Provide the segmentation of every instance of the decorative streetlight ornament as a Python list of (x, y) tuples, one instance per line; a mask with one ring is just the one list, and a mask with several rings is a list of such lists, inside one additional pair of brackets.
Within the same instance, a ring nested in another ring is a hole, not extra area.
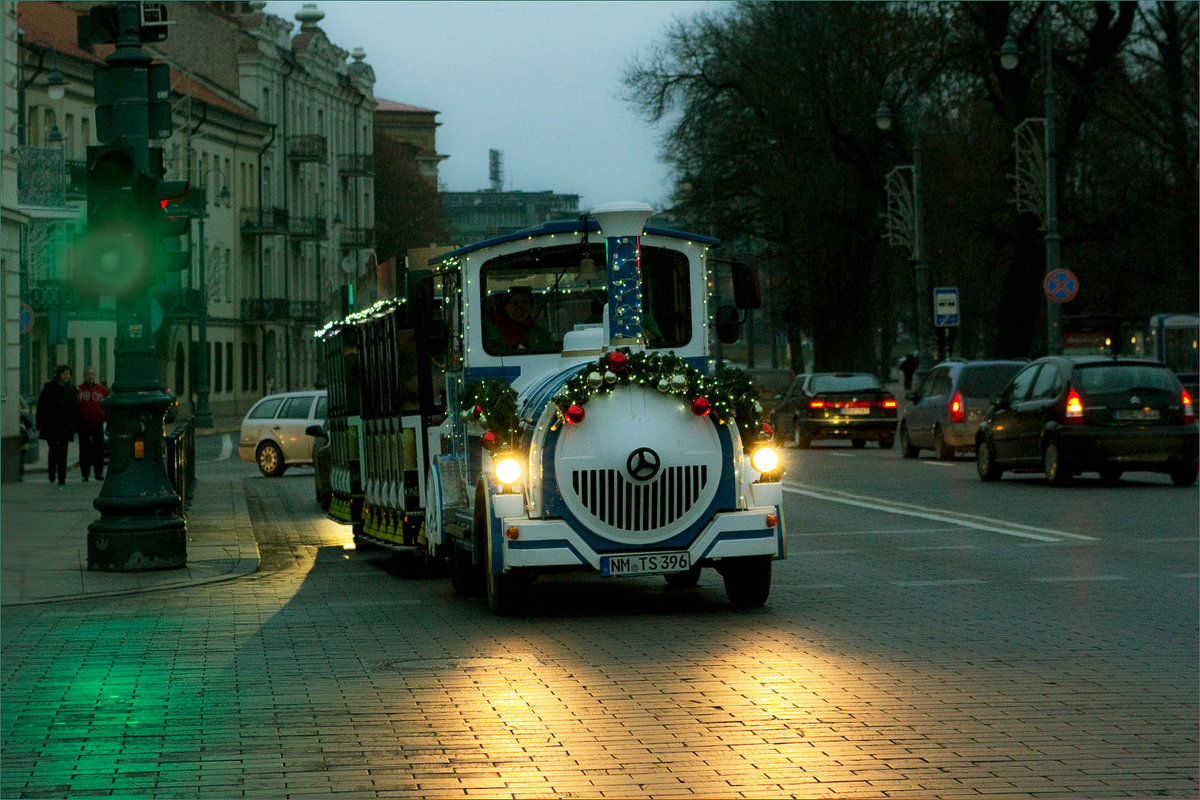
[(575, 404), (571, 404), (563, 414), (565, 421), (571, 424), (578, 424), (582, 422), (585, 416), (585, 410), (579, 405)]
[(705, 397), (701, 396), (696, 398), (691, 402), (690, 407), (693, 414), (700, 417), (707, 416), (711, 410), (711, 402)]

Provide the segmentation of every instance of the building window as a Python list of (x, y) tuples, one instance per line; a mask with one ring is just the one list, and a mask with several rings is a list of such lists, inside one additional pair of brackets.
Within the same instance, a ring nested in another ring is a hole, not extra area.
[(227, 391), (232, 392), (234, 388), (233, 373), (234, 369), (233, 346), (233, 342), (227, 342), (225, 347), (226, 355), (225, 384)]
[(222, 390), (222, 378), (223, 372), (222, 368), (223, 360), (223, 349), (218, 341), (215, 347), (215, 366), (212, 375), (212, 393), (220, 393)]
[[(83, 368), (84, 370), (95, 365), (93, 358), (93, 348), (92, 350), (93, 341), (91, 337), (84, 337), (83, 358)], [(80, 377), (82, 381), (82, 373)]]
[(99, 337), (99, 343), (98, 362), (99, 378), (99, 382), (107, 384), (108, 380), (108, 373), (109, 355), (107, 337)]

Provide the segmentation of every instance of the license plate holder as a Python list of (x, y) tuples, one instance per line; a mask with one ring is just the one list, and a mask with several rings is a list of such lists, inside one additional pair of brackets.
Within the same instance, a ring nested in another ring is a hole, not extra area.
[(840, 409), (840, 411), (843, 415), (852, 416), (870, 415), (871, 408), (864, 406), (848, 406)]
[(691, 567), (690, 554), (686, 551), (660, 551), (623, 554), (601, 557), (601, 574), (607, 576), (625, 576), (662, 574), (688, 571)]
[(1159, 409), (1145, 408), (1140, 409), (1119, 409), (1114, 411), (1114, 419), (1120, 421), (1141, 421), (1158, 420), (1160, 417)]

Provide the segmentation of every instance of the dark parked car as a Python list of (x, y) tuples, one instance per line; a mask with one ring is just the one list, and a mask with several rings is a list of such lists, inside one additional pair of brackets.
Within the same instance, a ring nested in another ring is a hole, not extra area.
[(798, 376), (773, 410), (771, 422), (776, 440), (782, 443), (790, 442), (800, 448), (806, 448), (814, 439), (848, 438), (855, 447), (864, 447), (867, 441), (877, 441), (884, 450), (893, 447), (896, 427), (897, 401), (875, 376), (868, 373), (812, 373)]
[(1125, 471), (1151, 471), (1169, 474), (1175, 485), (1190, 486), (1197, 480), (1198, 433), (1193, 399), (1170, 370), (1160, 363), (1134, 359), (1116, 359), (1099, 356), (1051, 356), (1034, 361), (1016, 374), (982, 422), (977, 437), (977, 470), (984, 481), (998, 480), (1006, 469), (1042, 471), (1050, 485), (1062, 485), (1081, 472), (1098, 472), (1105, 482), (1116, 482)]
[(980, 422), (992, 405), (992, 401), (1004, 388), (1017, 371), (1030, 361), (973, 361), (959, 360), (939, 363), (925, 377), (920, 386), (906, 396), (912, 401), (901, 417), (899, 434), (902, 453), (907, 458), (917, 458), (922, 449), (933, 450), (938, 458), (945, 460), (962, 451), (974, 452), (976, 435)]

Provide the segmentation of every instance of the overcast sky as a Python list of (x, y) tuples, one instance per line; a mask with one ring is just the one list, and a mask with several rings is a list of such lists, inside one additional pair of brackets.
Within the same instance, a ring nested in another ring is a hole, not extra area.
[[(670, 187), (665, 166), (657, 159), (662, 130), (640, 120), (622, 99), (621, 74), (633, 57), (660, 43), (674, 18), (685, 19), (721, 3), (672, 1), (514, 2), (355, 2), (325, 0), (316, 4), (326, 15), (319, 25), (333, 44), (348, 51), (361, 46), (376, 76), (375, 96), (438, 111), (437, 149), (448, 157), (438, 169), (443, 190), (470, 191), (489, 188), (489, 148), (503, 152), (503, 190), (577, 193), (583, 209), (614, 200), (640, 200), (659, 208), (669, 200)], [(304, 3), (270, 1), (266, 10), (291, 22)]]

